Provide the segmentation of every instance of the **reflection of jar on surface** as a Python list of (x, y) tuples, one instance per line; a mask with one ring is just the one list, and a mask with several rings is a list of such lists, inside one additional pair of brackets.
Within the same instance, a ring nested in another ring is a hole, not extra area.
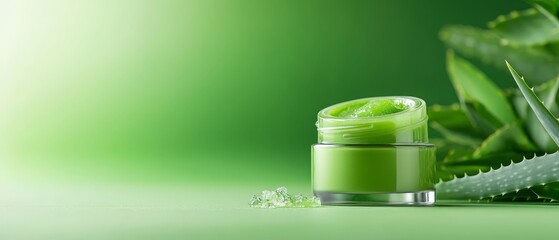
[(428, 143), (426, 103), (419, 98), (409, 97), (377, 97), (350, 101), (331, 106), (319, 112), (317, 126), (319, 143), (312, 146), (312, 171), (313, 191), (321, 200), (322, 204), (339, 205), (431, 205), (435, 202), (434, 189), (435, 167), (435, 147)]

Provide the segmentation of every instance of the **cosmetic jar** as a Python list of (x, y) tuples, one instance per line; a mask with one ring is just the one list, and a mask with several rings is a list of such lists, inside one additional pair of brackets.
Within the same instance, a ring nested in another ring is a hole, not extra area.
[(428, 140), (428, 133), (426, 105), (422, 99), (402, 96), (365, 98), (341, 103), (325, 108), (319, 112), (317, 121), (318, 143), (312, 146), (312, 182), (314, 194), (321, 199), (322, 205), (433, 205), (435, 201), (435, 148)]

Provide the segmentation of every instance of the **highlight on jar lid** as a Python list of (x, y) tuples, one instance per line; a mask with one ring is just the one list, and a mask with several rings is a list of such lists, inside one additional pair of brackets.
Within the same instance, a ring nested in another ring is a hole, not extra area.
[(427, 120), (426, 104), (423, 100), (415, 97), (401, 96), (390, 96), (386, 97), (373, 97), (354, 100), (341, 103), (325, 108), (318, 113), (318, 120), (316, 124), (318, 133), (318, 139), (319, 143), (339, 144), (366, 144), (419, 143), (428, 143)]

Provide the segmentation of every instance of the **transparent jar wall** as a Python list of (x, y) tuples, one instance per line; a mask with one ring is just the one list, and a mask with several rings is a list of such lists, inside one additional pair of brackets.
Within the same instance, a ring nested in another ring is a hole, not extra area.
[[(413, 146), (399, 145), (339, 145), (317, 144), (312, 146), (312, 180), (314, 193), (322, 199), (324, 204), (356, 204), (360, 205), (377, 204), (406, 204), (429, 205), (434, 203), (435, 167), (436, 162), (434, 145)], [(424, 199), (413, 199), (414, 194), (434, 195), (430, 198)], [(347, 199), (333, 199), (328, 202), (328, 197), (335, 193), (338, 196), (343, 196)], [(389, 198), (400, 195), (405, 196), (402, 200), (395, 202)], [(375, 199), (375, 196), (388, 197), (388, 199)]]
[[(354, 133), (334, 134), (323, 133), (318, 135), (318, 142), (328, 144), (375, 144), (408, 143), (428, 143), (428, 131), (427, 120), (423, 121), (423, 122), (409, 126), (405, 130), (401, 129), (393, 130), (395, 128), (389, 128), (392, 130), (386, 131), (380, 131), (372, 132), (372, 130), (362, 130)], [(390, 126), (389, 122), (385, 123), (382, 123), (382, 126)]]
[(358, 146), (354, 145), (332, 145), (318, 144), (313, 146), (312, 167), (312, 178), (315, 191), (362, 192), (408, 192), (434, 189), (435, 167), (436, 162), (434, 146), (389, 146), (367, 145)]

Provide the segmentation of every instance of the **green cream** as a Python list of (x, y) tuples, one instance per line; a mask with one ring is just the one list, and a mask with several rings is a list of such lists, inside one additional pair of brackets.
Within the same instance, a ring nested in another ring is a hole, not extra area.
[(434, 148), (426, 146), (366, 146), (316, 145), (314, 155), (315, 159), (321, 159), (313, 163), (314, 191), (347, 192), (361, 193), (376, 192), (410, 192), (426, 190), (432, 190), (434, 185), (434, 158)]
[(357, 102), (353, 104), (345, 106), (341, 106), (340, 110), (336, 109), (329, 112), (332, 116), (349, 118), (370, 117), (386, 115), (395, 113), (400, 112), (407, 109), (409, 107), (401, 101), (395, 101), (391, 99), (384, 99), (380, 100), (371, 100), (367, 101)]
[(381, 144), (428, 143), (427, 124), (427, 116), (425, 108), (425, 104), (421, 99), (408, 97), (379, 97), (355, 100), (334, 105), (319, 112), (317, 121), (318, 139), (319, 143), (340, 144)]
[(428, 143), (426, 107), (423, 100), (411, 97), (376, 97), (345, 102), (327, 108), (319, 112), (317, 126), (319, 144), (312, 146), (312, 170), (313, 190), (321, 199), (323, 204), (353, 204), (360, 205), (383, 204), (428, 205), (434, 203), (435, 148)]

